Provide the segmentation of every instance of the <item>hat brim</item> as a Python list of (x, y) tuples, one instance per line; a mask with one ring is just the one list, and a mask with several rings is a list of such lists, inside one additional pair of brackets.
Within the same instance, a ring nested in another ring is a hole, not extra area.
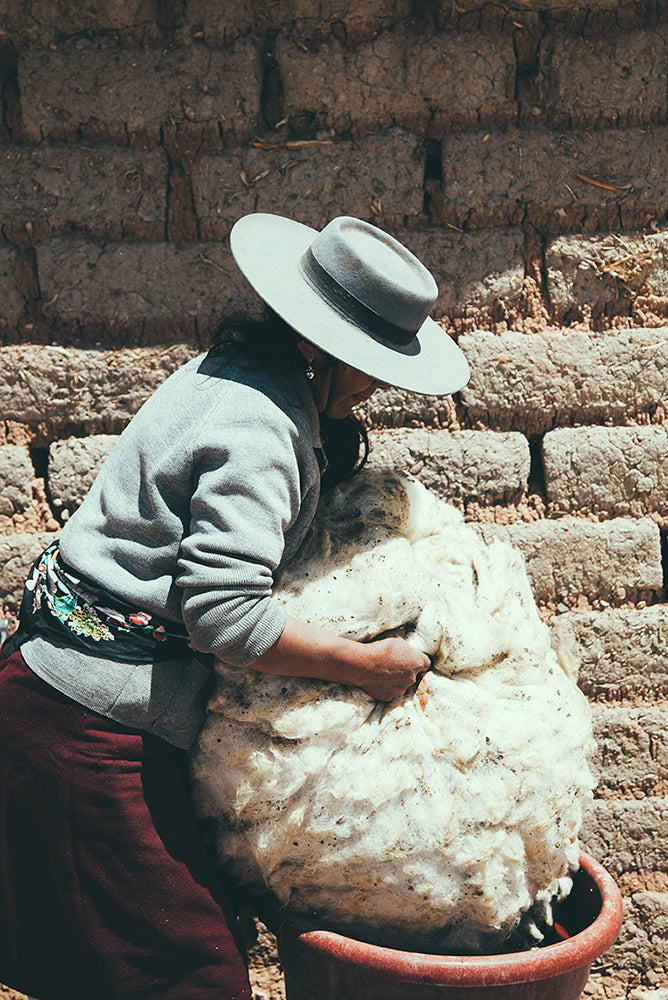
[(304, 277), (300, 267), (301, 258), (318, 231), (296, 221), (272, 214), (256, 213), (241, 218), (233, 227), (230, 238), (231, 249), (236, 263), (258, 295), (287, 323), (304, 338), (328, 354), (389, 385), (422, 394), (437, 395), (450, 394), (464, 387), (470, 378), (469, 365), (460, 349), (441, 327), (430, 318), (425, 321), (410, 345), (402, 346), (369, 335), (323, 298)]

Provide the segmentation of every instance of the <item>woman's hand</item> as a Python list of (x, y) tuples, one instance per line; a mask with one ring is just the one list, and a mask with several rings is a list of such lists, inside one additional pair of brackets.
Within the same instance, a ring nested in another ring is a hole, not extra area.
[(356, 685), (378, 700), (386, 702), (402, 695), (417, 682), (421, 675), (430, 668), (431, 662), (426, 653), (416, 651), (405, 639), (398, 637), (380, 638), (364, 644), (370, 659), (368, 679)]
[(276, 643), (252, 664), (252, 668), (271, 674), (315, 678), (358, 687), (377, 700), (389, 701), (405, 693), (431, 665), (427, 655), (414, 649), (403, 637), (403, 629), (396, 629), (368, 642), (361, 642), (339, 637), (289, 617), (283, 632)]

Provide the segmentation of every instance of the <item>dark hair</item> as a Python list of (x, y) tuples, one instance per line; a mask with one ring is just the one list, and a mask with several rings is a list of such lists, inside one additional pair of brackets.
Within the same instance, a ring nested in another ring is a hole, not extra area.
[[(267, 306), (264, 316), (255, 320), (244, 316), (232, 316), (222, 321), (213, 332), (208, 356), (219, 357), (223, 361), (242, 358), (259, 366), (269, 365), (289, 375), (304, 370), (305, 360), (297, 346), (302, 337)], [(366, 462), (370, 447), (366, 429), (360, 419), (352, 414), (338, 421), (320, 413), (320, 426), (321, 438), (328, 464), (322, 478), (322, 489), (326, 490), (345, 480), (361, 469)]]
[(261, 366), (270, 364), (286, 372), (294, 371), (304, 364), (304, 359), (297, 347), (299, 337), (295, 330), (267, 307), (264, 316), (257, 318), (250, 318), (243, 315), (231, 316), (220, 322), (213, 332), (209, 352), (210, 357), (232, 358), (244, 358)]

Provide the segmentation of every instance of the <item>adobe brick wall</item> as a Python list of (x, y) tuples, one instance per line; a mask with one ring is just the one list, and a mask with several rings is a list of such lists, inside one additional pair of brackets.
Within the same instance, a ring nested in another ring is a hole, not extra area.
[[(339, 213), (357, 215), (393, 231), (426, 262), (440, 284), (436, 313), (470, 359), (473, 379), (453, 400), (380, 392), (364, 408), (374, 447), (372, 463), (407, 469), (463, 510), (485, 536), (506, 535), (523, 551), (539, 605), (556, 639), (578, 653), (582, 688), (593, 703), (601, 784), (584, 831), (584, 845), (616, 874), (625, 896), (626, 918), (621, 938), (594, 972), (587, 992), (605, 1000), (664, 1000), (668, 971), (668, 751), (668, 600), (664, 584), (668, 497), (666, 473), (668, 344), (668, 5), (664, 0), (456, 0), (359, 0), (355, 4), (210, 0), (57, 0), (41, 5), (2, 0), (0, 18), (0, 614), (11, 623), (29, 563), (80, 502), (113, 441), (149, 393), (185, 359), (202, 350), (219, 315), (258, 307), (230, 259), (227, 238), (235, 218), (251, 210), (282, 213), (319, 228)], [(280, 997), (280, 982), (267, 986), (266, 954), (256, 959), (259, 998)]]

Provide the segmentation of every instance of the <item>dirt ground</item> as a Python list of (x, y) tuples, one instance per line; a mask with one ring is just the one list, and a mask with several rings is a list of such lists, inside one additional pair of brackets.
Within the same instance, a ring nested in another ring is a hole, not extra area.
[(260, 924), (258, 930), (258, 941), (250, 953), (250, 962), (249, 973), (254, 995), (254, 1000), (285, 1000), (285, 991), (283, 977), (278, 961), (275, 937)]
[[(274, 936), (260, 924), (257, 943), (250, 953), (250, 967), (249, 972), (255, 1000), (285, 1000), (285, 991), (282, 973), (278, 961)], [(600, 972), (594, 970), (583, 995), (583, 1000), (635, 1000), (632, 988), (621, 983), (605, 969)], [(30, 1000), (26, 996), (0, 984), (0, 1000)]]

